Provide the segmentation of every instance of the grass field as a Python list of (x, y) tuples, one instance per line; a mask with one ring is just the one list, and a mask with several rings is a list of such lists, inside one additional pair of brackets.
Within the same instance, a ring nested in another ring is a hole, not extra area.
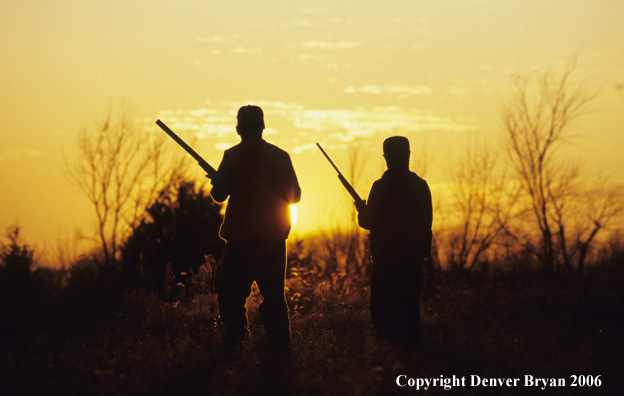
[[(94, 294), (87, 298), (65, 295), (38, 302), (29, 311), (16, 314), (5, 327), (0, 364), (0, 394), (107, 395), (247, 395), (331, 395), (446, 394), (444, 382), (416, 391), (417, 379), (466, 378), (454, 390), (463, 394), (619, 394), (624, 390), (623, 333), (621, 328), (605, 323), (594, 331), (589, 329), (570, 336), (565, 334), (576, 303), (558, 292), (585, 294), (596, 292), (615, 292), (622, 287), (622, 263), (614, 260), (606, 264), (589, 268), (585, 276), (562, 275), (546, 276), (537, 271), (454, 273), (439, 270), (427, 277), (429, 284), (421, 305), (424, 336), (422, 345), (415, 351), (409, 352), (377, 338), (368, 312), (368, 289), (343, 278), (319, 284), (289, 278), (293, 348), (292, 356), (286, 359), (265, 350), (265, 338), (257, 308), (260, 297), (255, 293), (248, 302), (252, 336), (237, 348), (227, 348), (221, 341), (223, 330), (217, 316), (216, 298), (213, 294), (197, 295), (193, 300), (177, 304), (165, 303), (154, 294), (139, 289), (108, 294)], [(566, 387), (561, 387), (525, 386), (525, 377), (563, 379)], [(516, 386), (484, 386), (483, 380), (518, 378)], [(294, 305), (307, 293), (311, 296), (303, 307)], [(582, 386), (572, 387), (573, 376), (581, 376)]]

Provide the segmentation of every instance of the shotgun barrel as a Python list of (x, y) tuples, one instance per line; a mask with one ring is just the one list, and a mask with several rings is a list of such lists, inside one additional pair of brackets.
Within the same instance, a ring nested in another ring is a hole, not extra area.
[(159, 119), (155, 123), (165, 132), (196, 160), (200, 166), (207, 174), (208, 178), (212, 179), (216, 176), (217, 172), (215, 169), (187, 144), (176, 134)]
[(338, 177), (341, 182), (345, 188), (349, 193), (355, 201), (356, 205), (363, 201), (356, 191), (351, 185), (344, 177), (337, 167), (330, 158), (318, 142), (316, 144), (323, 154), (327, 159), (336, 171), (338, 173)]

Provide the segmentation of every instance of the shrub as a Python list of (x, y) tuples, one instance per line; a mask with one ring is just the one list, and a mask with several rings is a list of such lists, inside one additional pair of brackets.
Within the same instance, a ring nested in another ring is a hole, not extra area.
[(166, 267), (170, 266), (173, 276), (187, 288), (189, 284), (190, 274), (197, 273), (202, 265), (206, 263), (206, 257), (211, 256), (218, 260), (222, 254), (224, 243), (217, 235), (222, 221), (221, 206), (213, 201), (207, 193), (190, 182), (182, 182), (177, 187), (164, 189), (154, 204), (148, 208), (145, 218), (129, 238), (122, 249), (122, 261), (127, 280), (132, 284), (138, 285), (163, 295), (164, 291)]

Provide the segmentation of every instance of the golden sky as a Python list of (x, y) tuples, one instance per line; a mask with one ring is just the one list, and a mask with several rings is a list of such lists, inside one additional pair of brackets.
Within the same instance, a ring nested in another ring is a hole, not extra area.
[[(7, 227), (18, 222), (27, 241), (51, 250), (58, 239), (69, 238), (78, 227), (89, 233), (93, 216), (87, 200), (70, 184), (63, 169), (63, 158), (74, 161), (77, 131), (101, 117), (112, 104), (125, 101), (150, 125), (159, 117), (183, 137), (196, 142), (196, 150), (216, 167), (224, 149), (238, 142), (234, 129), (236, 108), (247, 103), (258, 104), (265, 109), (267, 129), (265, 138), (290, 152), (304, 191), (295, 232), (318, 227), (349, 207), (351, 201), (314, 144), (319, 141), (347, 173), (349, 149), (358, 144), (367, 160), (364, 176), (355, 187), (366, 198), (371, 182), (384, 171), (380, 141), (391, 135), (407, 135), (411, 140), (413, 157), (427, 152), (431, 159), (426, 177), (434, 191), (445, 183), (449, 165), (472, 138), (495, 143), (501, 132), (500, 111), (510, 94), (511, 75), (549, 69), (560, 70), (573, 56), (578, 56), (574, 79), (599, 92), (590, 113), (572, 125), (580, 137), (565, 153), (584, 160), (588, 174), (602, 172), (622, 181), (624, 134), (624, 2), (617, 0), (555, 0), (299, 1), (170, 1), (156, 0), (29, 1), (3, 0), (0, 6), (0, 61), (2, 140), (0, 146), (0, 225)], [(197, 167), (198, 181), (204, 176)]]

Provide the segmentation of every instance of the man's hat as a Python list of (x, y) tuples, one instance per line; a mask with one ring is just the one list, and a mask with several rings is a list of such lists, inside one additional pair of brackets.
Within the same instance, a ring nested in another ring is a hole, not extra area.
[(393, 136), (385, 140), (383, 144), (383, 150), (385, 158), (395, 158), (400, 157), (409, 156), (410, 150), (410, 146), (409, 141), (406, 137), (400, 136)]
[(264, 129), (265, 127), (262, 108), (252, 105), (242, 106), (238, 111), (237, 118), (238, 127), (245, 129)]

